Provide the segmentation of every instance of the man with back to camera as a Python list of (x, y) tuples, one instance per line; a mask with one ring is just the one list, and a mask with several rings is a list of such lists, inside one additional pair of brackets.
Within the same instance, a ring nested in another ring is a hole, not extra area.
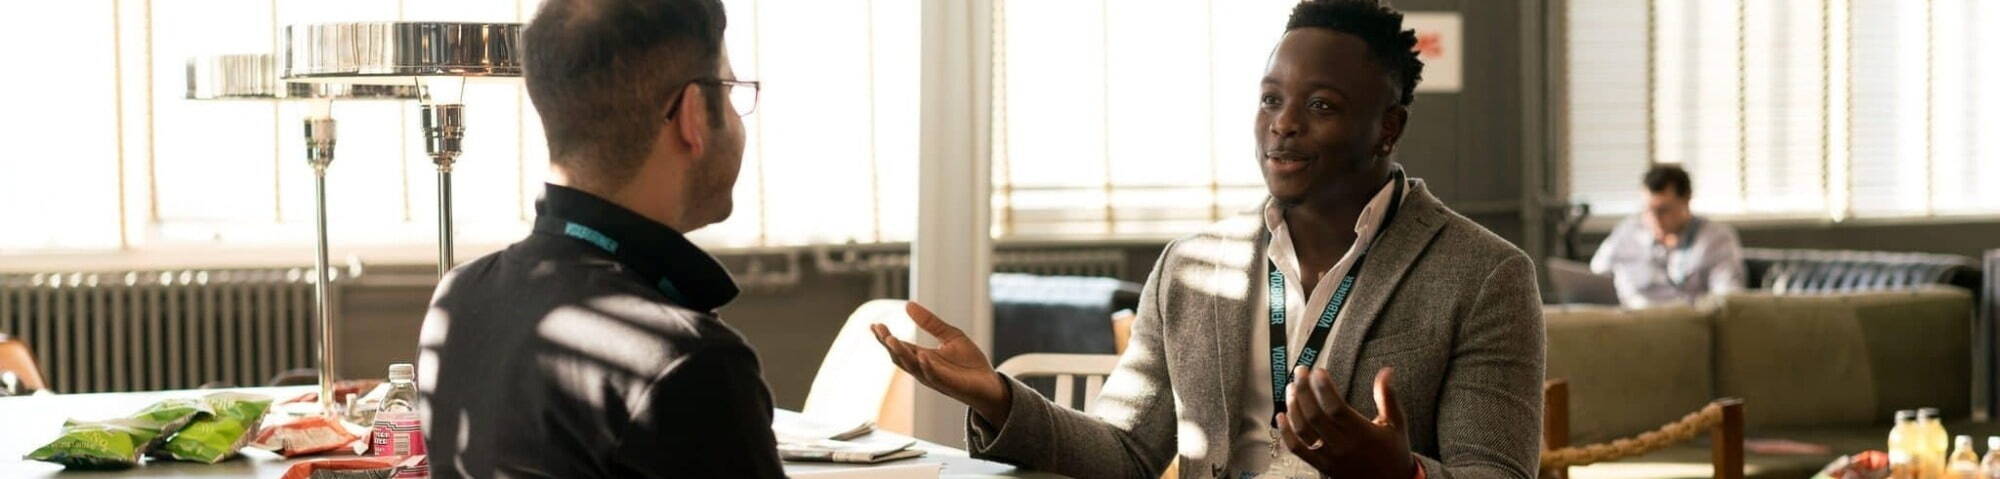
[(771, 402), (754, 350), (713, 312), (739, 293), (725, 268), (682, 235), (728, 218), (744, 147), (742, 116), (753, 111), (758, 84), (735, 78), (723, 46), (724, 10), (718, 0), (547, 0), (524, 33), (526, 89), (544, 123), (550, 154), (549, 184), (539, 204), (533, 234), (505, 249), (454, 269), (440, 284), (422, 328), (419, 378), (432, 472), (438, 478), (784, 477), (771, 430)]
[(875, 333), (896, 364), (926, 385), (968, 405), (968, 447), (974, 455), (1083, 478), (1155, 477), (1177, 457), (1182, 477), (1530, 478), (1538, 467), (1544, 350), (1540, 303), (1531, 259), (1506, 241), (1445, 207), (1420, 180), (1408, 179), (1389, 158), (1405, 128), (1422, 64), (1414, 55), (1415, 34), (1401, 28), (1402, 15), (1368, 0), (1321, 1), (1297, 5), (1264, 73), (1254, 131), (1260, 165), (1271, 196), (1260, 214), (1230, 220), (1168, 244), (1147, 282), (1128, 348), (1103, 388), (1093, 416), (1051, 403), (1024, 385), (993, 370), (985, 354), (963, 333), (912, 302), (908, 314), (940, 344), (930, 349), (898, 340), (877, 324)]
[(1711, 295), (1719, 295), (1743, 289), (1746, 277), (1740, 242), (1733, 227), (1691, 214), (1691, 178), (1684, 169), (1673, 165), (1661, 165), (1650, 168), (1643, 178), (1646, 194), (1646, 209), (1620, 222), (1600, 245), (1590, 264), (1593, 273), (1612, 276), (1621, 304), (1629, 308), (1689, 303)]

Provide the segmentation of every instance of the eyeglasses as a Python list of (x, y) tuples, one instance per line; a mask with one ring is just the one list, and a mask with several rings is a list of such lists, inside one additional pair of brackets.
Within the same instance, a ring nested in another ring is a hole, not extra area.
[[(731, 79), (709, 78), (700, 78), (689, 83), (724, 88), (729, 102), (739, 116), (748, 116), (755, 112), (760, 90), (761, 82)], [(676, 94), (664, 117), (670, 119), (678, 113), (680, 96)]]

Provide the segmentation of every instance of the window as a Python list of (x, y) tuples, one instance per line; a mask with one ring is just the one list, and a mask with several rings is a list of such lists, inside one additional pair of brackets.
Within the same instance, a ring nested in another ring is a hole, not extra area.
[(739, 76), (764, 81), (759, 110), (744, 120), (748, 137), (742, 173), (737, 185), (735, 211), (729, 221), (697, 232), (695, 238), (709, 245), (750, 246), (909, 241), (915, 233), (919, 70), (919, 5), (916, 0), (872, 0), (835, 2), (725, 1), (730, 25), (726, 31), (729, 53)]
[(1049, 2), (1000, 0), (996, 19), (994, 137), (994, 230), (997, 237), (1156, 236), (1183, 233), (1259, 205), (1266, 192), (1257, 166), (1252, 129), (1259, 78), (1295, 0), (1151, 2), (1112, 0)]
[(51, 72), (60, 68), (64, 74), (0, 74), (0, 149), (0, 213), (0, 251), (64, 247), (94, 249), (116, 248), (120, 243), (120, 121), (121, 63), (113, 56), (117, 49), (111, 2), (51, 2), (36, 5), (35, 21), (17, 21), (0, 30), (0, 45), (46, 45), (51, 38), (66, 38), (60, 48), (9, 48), (7, 56), (17, 65), (35, 65), (28, 70)]
[[(468, 0), (396, 1), (221, 0), (213, 2), (58, 2), (35, 6), (39, 20), (0, 32), (0, 44), (20, 46), (55, 37), (82, 39), (59, 50), (12, 47), (6, 51), (19, 60), (67, 72), (62, 77), (7, 75), (0, 84), (5, 114), (0, 116), (0, 224), (37, 226), (0, 229), (0, 254), (193, 248), (304, 247), (313, 244), (313, 184), (299, 131), (306, 106), (293, 103), (183, 100), (185, 59), (196, 55), (275, 52), (283, 25), (393, 19), (516, 22), (531, 19), (539, 1), (499, 2)], [(724, 0), (730, 19), (726, 43), (739, 76), (763, 81), (763, 105), (746, 120), (747, 146), (732, 219), (692, 235), (701, 243), (722, 247), (909, 240), (914, 231), (919, 6), (916, 0), (874, 0), (850, 2), (771, 2)], [(435, 172), (425, 152), (414, 102), (336, 102), (332, 113), (339, 122), (338, 155), (328, 175), (330, 237), (336, 256), (345, 248), (396, 246), (426, 249), (435, 241)], [(492, 246), (516, 240), (529, 229), (548, 161), (539, 119), (518, 83), (467, 84), (467, 133), (463, 156), (454, 169), (455, 217), (459, 244)]]
[(1696, 211), (1733, 217), (1902, 217), (2000, 213), (2000, 193), (1977, 185), (2000, 184), (2000, 143), (1972, 132), (2000, 129), (2000, 97), (1975, 86), (1973, 79), (1992, 74), (2000, 55), (2000, 34), (1974, 27), (2000, 21), (2000, 8), (1973, 0), (1900, 1), (1896, 0), (1703, 0), (1680, 2), (1649, 0), (1567, 1), (1567, 175), (1570, 200), (1591, 204), (1597, 213), (1622, 214), (1638, 210), (1640, 173), (1651, 163), (1680, 163), (1694, 176)]

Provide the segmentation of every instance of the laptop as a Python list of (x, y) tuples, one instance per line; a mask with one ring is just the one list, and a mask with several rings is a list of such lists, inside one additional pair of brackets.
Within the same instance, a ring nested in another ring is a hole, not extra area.
[(1561, 258), (1547, 258), (1547, 268), (1554, 298), (1556, 304), (1589, 304), (1618, 305), (1619, 301), (1614, 283), (1610, 276), (1593, 273), (1585, 263)]

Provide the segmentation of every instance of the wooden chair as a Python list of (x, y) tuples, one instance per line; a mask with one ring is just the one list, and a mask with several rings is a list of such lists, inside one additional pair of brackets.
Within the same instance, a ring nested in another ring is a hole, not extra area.
[(30, 391), (36, 391), (49, 389), (47, 385), (30, 347), (22, 341), (0, 334), (0, 371), (13, 373), (20, 381), (20, 386)]
[(1646, 454), (1674, 444), (1689, 440), (1704, 429), (1710, 433), (1712, 443), (1711, 460), (1714, 470), (1713, 477), (1724, 479), (1742, 479), (1745, 473), (1743, 439), (1743, 401), (1735, 398), (1718, 399), (1677, 421), (1638, 435), (1602, 443), (1574, 447), (1569, 445), (1568, 384), (1564, 379), (1549, 379), (1544, 385), (1543, 448), (1539, 477), (1546, 479), (1567, 479), (1569, 467), (1609, 461)]
[(909, 435), (913, 429), (912, 378), (898, 369), (873, 335), (869, 325), (880, 323), (888, 327), (892, 336), (907, 341), (915, 341), (917, 333), (915, 323), (907, 319), (904, 300), (873, 300), (862, 305), (851, 314), (834, 339), (814, 379), (801, 412), (807, 416), (824, 417), (843, 421), (851, 419), (874, 419), (877, 429)]
[[(995, 369), (1017, 379), (1048, 377), (1056, 380), (1053, 402), (1088, 413), (1094, 411), (1094, 401), (1100, 392), (1104, 381), (1116, 367), (1119, 359), (1118, 355), (1084, 354), (1031, 353), (1019, 355), (1009, 359)], [(1084, 391), (1080, 398), (1075, 393), (1075, 380), (1080, 377), (1085, 381)]]

